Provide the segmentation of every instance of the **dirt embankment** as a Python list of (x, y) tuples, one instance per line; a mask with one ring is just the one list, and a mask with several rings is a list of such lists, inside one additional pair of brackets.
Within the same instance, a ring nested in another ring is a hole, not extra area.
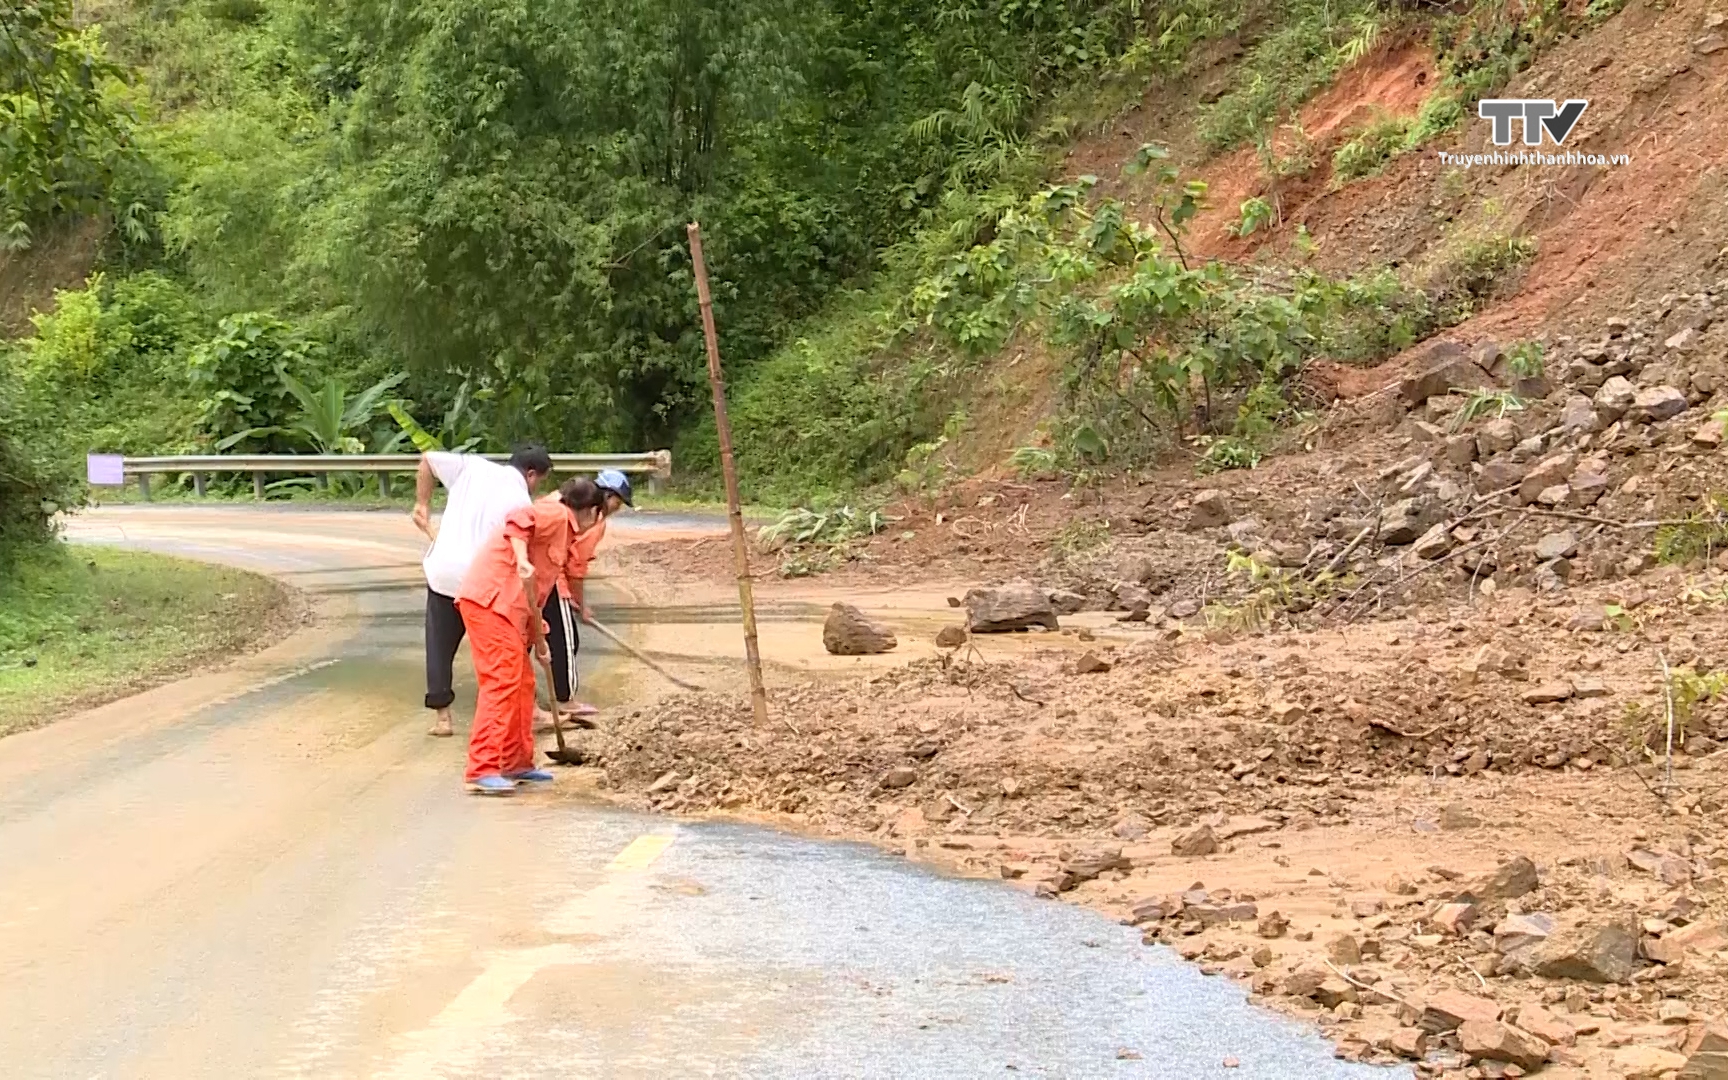
[[(1712, 496), (1728, 489), (1724, 428), (1728, 281), (1645, 299), (1555, 342), (1544, 376), (1516, 374), (1501, 350), (1433, 342), (1421, 367), (1380, 395), (1339, 404), (1258, 470), (1197, 477), (1187, 464), (1090, 488), (981, 479), (891, 508), (893, 527), (846, 550), (822, 579), (764, 580), (761, 598), (790, 616), (770, 624), (773, 723), (757, 729), (738, 690), (667, 698), (610, 719), (586, 742), (617, 798), (661, 812), (746, 814), (875, 843), (1112, 912), (1275, 1004), (1316, 1018), (1350, 1058), (1413, 1060), (1426, 1076), (1658, 1076), (1715, 1065), (1728, 987), (1728, 845), (1728, 679), (1718, 643), (1728, 624), (1728, 519)], [(1060, 628), (988, 635), (972, 611), (908, 618), (900, 592), (928, 593), (931, 579), (1007, 589)], [(724, 541), (702, 539), (620, 551), (633, 581), (660, 581), (684, 603), (725, 592)], [(851, 601), (896, 632), (900, 645), (848, 679), (849, 659), (809, 665), (827, 600)], [(653, 626), (648, 643), (681, 653), (690, 642)], [(794, 639), (807, 650), (797, 664), (779, 656)]]
[[(1314, 1019), (1350, 1058), (1411, 1061), (1422, 1076), (1728, 1077), (1728, 658), (1721, 653), (1728, 604), (1728, 281), (1728, 51), (1722, 14), (1702, 0), (1661, 7), (1634, 1), (1599, 30), (1557, 43), (1505, 95), (1591, 99), (1570, 149), (1632, 155), (1625, 166), (1441, 168), (1434, 151), (1484, 151), (1482, 124), (1391, 162), (1383, 176), (1334, 187), (1323, 172), (1281, 190), (1282, 225), (1243, 241), (1221, 232), (1240, 199), (1265, 192), (1253, 152), (1198, 161), (1186, 120), (1155, 100), (1070, 159), (1134, 206), (1135, 190), (1109, 167), (1164, 133), (1216, 196), (1194, 228), (1198, 248), (1237, 259), (1282, 259), (1299, 224), (1319, 243), (1311, 260), (1337, 273), (1389, 262), (1422, 273), (1482, 237), (1533, 236), (1537, 257), (1464, 324), (1371, 371), (1316, 364), (1303, 378), (1328, 404), (1256, 470), (1197, 477), (1192, 462), (1082, 486), (985, 476), (889, 506), (890, 528), (837, 549), (757, 552), (762, 564), (820, 577), (763, 580), (773, 721), (754, 726), (733, 663), (711, 693), (669, 696), (612, 717), (584, 741), (616, 799), (666, 813), (746, 815), (834, 835), (863, 837), (915, 857), (1108, 911), (1273, 1005)], [(1429, 52), (1404, 40), (1370, 56), (1302, 111), (1321, 160), (1379, 112), (1409, 116), (1437, 79)], [(620, 551), (633, 581), (657, 582), (683, 606), (726, 596), (726, 541), (703, 538)], [(818, 621), (830, 600), (853, 602), (900, 641), (887, 655), (821, 661)], [(982, 600), (952, 611), (973, 585), (1018, 598), (1027, 620), (1059, 628), (985, 634)], [(671, 658), (702, 659), (678, 627), (648, 626), (645, 641)], [(1546, 346), (1540, 370), (1515, 343), (1540, 337)], [(1194, 91), (1218, 90), (1218, 70), (1197, 76)]]

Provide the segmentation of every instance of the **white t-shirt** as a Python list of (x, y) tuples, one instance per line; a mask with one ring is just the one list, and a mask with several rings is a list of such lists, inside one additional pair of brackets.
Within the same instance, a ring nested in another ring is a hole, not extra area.
[(423, 557), (423, 568), (430, 590), (454, 598), (473, 560), (486, 540), (500, 528), (511, 510), (532, 504), (524, 476), (514, 467), (490, 461), (481, 456), (446, 452), (430, 452), (425, 455), (430, 467), (448, 491), (447, 504), (437, 529), (437, 538)]

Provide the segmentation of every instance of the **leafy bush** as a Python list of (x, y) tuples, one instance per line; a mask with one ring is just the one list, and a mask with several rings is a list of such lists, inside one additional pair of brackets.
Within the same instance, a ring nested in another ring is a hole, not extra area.
[(1394, 156), (1410, 148), (1409, 143), (1412, 121), (1382, 113), (1336, 152), (1333, 159), (1333, 181), (1337, 184), (1380, 173)]
[(1666, 564), (1682, 564), (1701, 559), (1707, 559), (1728, 548), (1728, 496), (1717, 492), (1705, 500), (1703, 505), (1680, 522), (1659, 527), (1654, 536), (1654, 552), (1659, 562)]
[(192, 350), (187, 363), (191, 385), (203, 395), (198, 404), (197, 430), (216, 447), (243, 453), (292, 452), (286, 433), (298, 403), (279, 373), (300, 377), (314, 369), (318, 346), (284, 321), (260, 312), (245, 312), (221, 319), (215, 335)]
[[(1072, 358), (1063, 378), (1072, 439), (1058, 442), (1058, 458), (1067, 461), (1137, 460), (1188, 429), (1216, 440), (1218, 406), (1241, 387), (1257, 387), (1240, 419), (1275, 415), (1285, 408), (1275, 386), (1312, 354), (1370, 358), (1406, 345), (1433, 326), (1427, 300), (1388, 273), (1340, 282), (1310, 272), (1250, 274), (1217, 261), (1190, 267), (1180, 245), (1181, 230), (1202, 190), (1162, 167), (1152, 197), (1170, 216), (1152, 215), (1162, 230), (1138, 226), (1113, 199), (1093, 201), (1091, 177), (1048, 188), (1002, 216), (991, 239), (955, 256), (914, 288), (912, 307), (941, 338), (962, 351), (998, 349), (1020, 324), (1037, 326)], [(1214, 465), (1252, 464), (1252, 440), (1271, 425), (1254, 420), (1235, 441), (1218, 442)]]
[(1262, 452), (1246, 439), (1236, 436), (1207, 437), (1201, 437), (1205, 448), (1198, 465), (1198, 471), (1205, 473), (1239, 469), (1250, 469), (1256, 466), (1262, 458)]
[(5, 573), (24, 548), (49, 539), (54, 513), (78, 498), (78, 473), (72, 468), (53, 433), (28, 412), (12, 363), (4, 351), (0, 351), (0, 573)]
[(32, 424), (61, 444), (69, 468), (80, 466), (86, 452), (148, 453), (191, 449), (192, 396), (184, 375), (185, 355), (207, 327), (192, 297), (180, 286), (161, 274), (149, 272), (115, 280), (98, 273), (84, 289), (57, 291), (53, 311), (33, 315), (34, 334), (16, 344), (12, 361), (24, 411)]
[(1434, 296), (1440, 320), (1447, 326), (1463, 321), (1484, 300), (1494, 296), (1513, 272), (1527, 264), (1537, 254), (1534, 241), (1523, 236), (1492, 235), (1484, 237), (1470, 237), (1448, 246), (1439, 263), (1428, 272), (1428, 289)]
[(1506, 350), (1507, 368), (1515, 378), (1540, 378), (1545, 372), (1545, 347), (1540, 341), (1517, 341)]
[(1259, 230), (1273, 228), (1275, 214), (1273, 208), (1264, 198), (1252, 197), (1242, 203), (1239, 209), (1239, 219), (1229, 227), (1230, 234), (1239, 237), (1246, 237)]

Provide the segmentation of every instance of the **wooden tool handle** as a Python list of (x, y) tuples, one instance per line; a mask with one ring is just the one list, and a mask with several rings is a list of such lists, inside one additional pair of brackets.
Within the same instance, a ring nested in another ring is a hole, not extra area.
[(588, 623), (620, 648), (674, 684), (682, 688), (701, 691), (702, 687), (675, 676), (658, 663), (625, 641), (616, 633), (590, 615)]

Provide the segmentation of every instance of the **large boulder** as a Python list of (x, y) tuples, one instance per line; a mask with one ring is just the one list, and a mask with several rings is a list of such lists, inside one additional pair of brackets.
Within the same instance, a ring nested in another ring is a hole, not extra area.
[(1560, 453), (1544, 458), (1530, 468), (1519, 482), (1519, 500), (1526, 504), (1537, 500), (1539, 494), (1550, 487), (1566, 484), (1575, 467), (1576, 459), (1571, 453)]
[(1647, 423), (1665, 420), (1684, 412), (1687, 407), (1687, 399), (1683, 392), (1671, 386), (1658, 386), (1644, 389), (1637, 392), (1632, 406), (1625, 416), (1627, 420), (1634, 423)]
[(1515, 422), (1505, 417), (1501, 417), (1489, 421), (1481, 427), (1476, 436), (1478, 456), (1485, 460), (1497, 454), (1509, 451), (1521, 441), (1522, 436)]
[(994, 633), (1024, 630), (1037, 625), (1050, 630), (1059, 629), (1058, 618), (1050, 599), (1045, 591), (1027, 582), (1014, 582), (998, 587), (973, 589), (966, 594), (963, 601), (968, 613), (967, 629), (974, 633)]
[(1547, 1059), (1550, 1048), (1546, 1042), (1524, 1031), (1496, 1021), (1468, 1020), (1459, 1026), (1458, 1035), (1461, 1051), (1473, 1061), (1492, 1061), (1514, 1064), (1527, 1071), (1539, 1068)]
[(1619, 375), (1606, 380), (1598, 390), (1592, 401), (1602, 423), (1611, 423), (1621, 418), (1633, 407), (1637, 397), (1637, 391), (1630, 381)]
[(1401, 500), (1384, 509), (1379, 523), (1380, 539), (1385, 543), (1395, 545), (1410, 544), (1419, 538), (1433, 522), (1436, 509), (1427, 497), (1414, 497)]
[(1572, 434), (1594, 431), (1600, 426), (1598, 416), (1591, 400), (1582, 394), (1572, 394), (1565, 402), (1561, 411), (1559, 425), (1565, 433)]
[(1186, 526), (1188, 531), (1199, 531), (1228, 525), (1234, 518), (1234, 510), (1225, 492), (1215, 489), (1204, 489), (1195, 492), (1190, 501), (1190, 516)]
[(828, 653), (836, 655), (871, 655), (889, 652), (897, 646), (897, 640), (892, 631), (871, 621), (862, 611), (853, 605), (837, 602), (831, 608), (823, 627), (823, 643)]
[(1526, 856), (1517, 856), (1503, 864), (1476, 884), (1471, 890), (1472, 894), (1483, 900), (1505, 900), (1519, 898), (1539, 887), (1538, 871), (1534, 863)]
[(1410, 406), (1420, 406), (1430, 398), (1445, 395), (1456, 389), (1471, 390), (1495, 384), (1493, 378), (1467, 356), (1462, 345), (1454, 341), (1440, 340), (1425, 346), (1413, 364), (1417, 373), (1403, 379), (1400, 384), (1400, 396)]
[(1506, 969), (1554, 979), (1570, 979), (1602, 984), (1627, 982), (1640, 967), (1638, 939), (1623, 927), (1610, 924), (1596, 927), (1585, 927), (1555, 934), (1538, 945), (1507, 955)]

